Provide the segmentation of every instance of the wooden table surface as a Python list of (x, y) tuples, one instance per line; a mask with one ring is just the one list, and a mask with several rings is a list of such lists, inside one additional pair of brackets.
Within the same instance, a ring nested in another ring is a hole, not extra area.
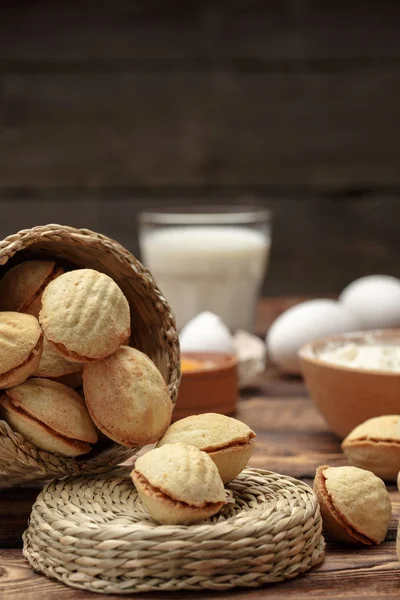
[[(251, 461), (252, 466), (268, 469), (300, 478), (311, 485), (316, 467), (321, 464), (338, 465), (346, 464), (340, 449), (339, 441), (329, 430), (309, 399), (301, 379), (279, 377), (271, 368), (259, 378), (258, 385), (242, 394), (236, 416), (255, 430), (258, 436), (256, 449)], [(213, 600), (251, 600), (289, 598), (361, 599), (372, 598), (400, 598), (400, 566), (396, 559), (395, 543), (397, 523), (400, 511), (400, 496), (394, 486), (389, 486), (393, 507), (393, 516), (387, 538), (379, 547), (353, 548), (328, 542), (324, 564), (293, 580), (254, 590), (239, 589), (228, 593), (211, 593), (141, 594), (134, 597), (149, 600), (168, 598), (174, 600), (190, 598)], [(38, 492), (38, 488), (30, 487), (0, 491), (0, 600), (88, 600), (93, 594), (73, 589), (33, 573), (21, 552), (21, 534), (26, 526), (31, 506)], [(281, 299), (272, 301), (265, 301), (260, 305), (258, 331), (265, 331), (271, 321), (279, 312), (298, 299)]]

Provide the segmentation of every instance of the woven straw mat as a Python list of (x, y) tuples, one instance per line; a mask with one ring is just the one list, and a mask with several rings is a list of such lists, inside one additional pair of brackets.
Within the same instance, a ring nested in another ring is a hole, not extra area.
[[(76, 267), (88, 267), (107, 273), (118, 283), (128, 300), (131, 308), (132, 332), (133, 345), (150, 356), (162, 373), (168, 385), (172, 400), (176, 401), (180, 377), (179, 343), (173, 315), (169, 306), (147, 269), (119, 243), (105, 236), (89, 230), (51, 224), (23, 230), (0, 241), (0, 277), (8, 266), (16, 261), (37, 258), (49, 258), (68, 262)], [(90, 454), (77, 458), (70, 458), (37, 449), (19, 434), (13, 431), (5, 421), (0, 420), (0, 488), (32, 481), (72, 475), (94, 474), (107, 471), (136, 453), (139, 448), (126, 448), (114, 443), (104, 447), (97, 446)]]
[(147, 515), (130, 479), (125, 476), (73, 477), (48, 484), (42, 491), (32, 509), (29, 527), (24, 534), (24, 554), (33, 568), (70, 586), (100, 593), (121, 594), (154, 591), (200, 590), (204, 589), (225, 590), (236, 586), (255, 587), (295, 577), (323, 561), (325, 544), (321, 532), (322, 525), (319, 506), (313, 491), (309, 486), (293, 478), (262, 470), (247, 469), (227, 486), (229, 501), (219, 514), (199, 524), (190, 526), (160, 526)]

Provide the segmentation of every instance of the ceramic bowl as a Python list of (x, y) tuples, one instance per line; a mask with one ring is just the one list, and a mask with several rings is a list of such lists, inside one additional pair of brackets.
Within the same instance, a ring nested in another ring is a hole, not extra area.
[(200, 362), (202, 366), (189, 370), (183, 368), (177, 403), (173, 413), (173, 421), (177, 420), (190, 415), (210, 412), (214, 412), (229, 415), (235, 414), (238, 392), (238, 374), (236, 357), (230, 354), (220, 353), (208, 353), (192, 352), (182, 354), (182, 361)]
[(313, 401), (329, 425), (332, 431), (342, 438), (346, 436), (352, 429), (369, 418), (383, 415), (400, 413), (400, 373), (394, 373), (378, 370), (367, 370), (339, 365), (334, 365), (321, 360), (318, 356), (329, 346), (330, 350), (349, 342), (357, 344), (375, 343), (381, 345), (400, 345), (400, 330), (370, 331), (344, 334), (315, 340), (304, 345), (299, 352), (299, 357), (302, 371), (308, 391)]

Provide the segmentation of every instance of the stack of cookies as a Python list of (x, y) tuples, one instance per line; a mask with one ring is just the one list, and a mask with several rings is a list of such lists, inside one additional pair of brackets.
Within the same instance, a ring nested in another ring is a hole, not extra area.
[(0, 281), (0, 406), (1, 416), (10, 426), (38, 449), (67, 456), (77, 456), (88, 453), (97, 441), (100, 432), (117, 443), (129, 447), (153, 443), (161, 437), (169, 425), (172, 412), (172, 404), (165, 381), (153, 362), (144, 354), (128, 345), (130, 338), (130, 310), (128, 302), (118, 285), (109, 276), (91, 269), (79, 269), (66, 272), (53, 261), (34, 260), (21, 263), (10, 269)]
[(214, 413), (208, 413), (187, 417), (171, 425), (164, 435), (157, 443), (157, 447), (137, 459), (134, 470), (131, 475), (143, 504), (151, 516), (161, 524), (192, 524), (216, 514), (227, 502), (224, 485), (235, 478), (245, 468), (253, 450), (255, 434), (247, 425), (231, 417)]

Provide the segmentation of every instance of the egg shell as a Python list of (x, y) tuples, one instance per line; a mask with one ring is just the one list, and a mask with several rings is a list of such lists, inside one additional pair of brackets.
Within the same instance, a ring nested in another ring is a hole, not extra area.
[(339, 298), (340, 303), (353, 312), (359, 318), (361, 329), (376, 329), (396, 327), (400, 326), (400, 279), (385, 275), (371, 275), (356, 280), (346, 287), (341, 294)]
[(235, 354), (235, 348), (232, 336), (227, 326), (223, 323), (222, 319), (213, 313), (207, 311), (199, 314), (186, 325), (182, 330), (180, 334), (180, 346), (182, 352), (219, 352)]
[(238, 363), (239, 386), (243, 388), (251, 385), (255, 382), (257, 375), (263, 371), (265, 367), (266, 351), (266, 345), (262, 339), (245, 331), (239, 330), (234, 337), (234, 342)]
[(359, 330), (359, 321), (354, 314), (336, 301), (327, 299), (316, 299), (306, 301), (292, 307), (280, 315), (270, 327), (266, 340), (269, 358), (285, 373), (294, 374), (301, 374), (297, 353), (303, 344), (314, 339), (330, 335)]

